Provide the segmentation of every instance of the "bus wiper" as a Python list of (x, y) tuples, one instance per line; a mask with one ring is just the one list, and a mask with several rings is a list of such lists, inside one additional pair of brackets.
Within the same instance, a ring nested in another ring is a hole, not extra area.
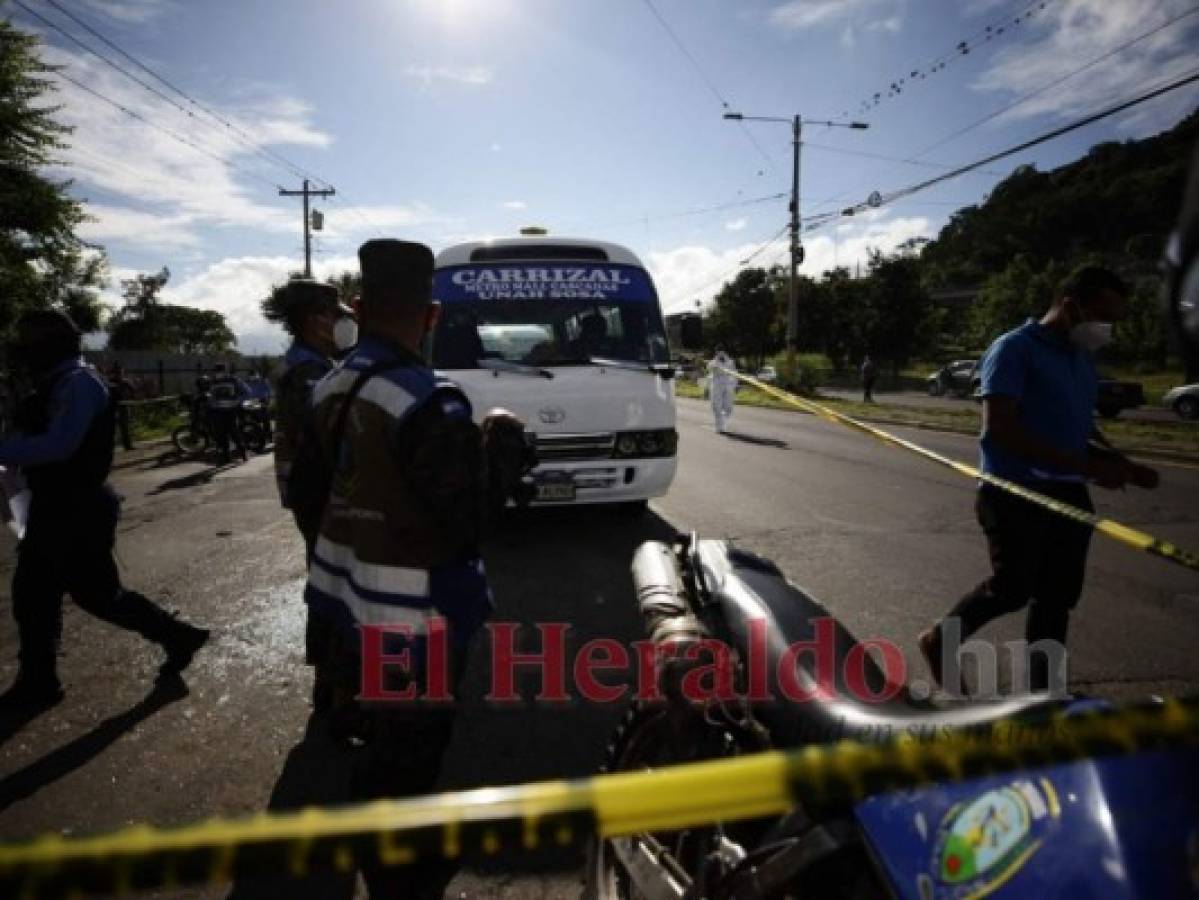
[(675, 373), (675, 366), (671, 364), (659, 363), (644, 363), (600, 357), (588, 357), (587, 362), (593, 365), (637, 371), (641, 371), (661, 376), (667, 378), (672, 377)]
[(506, 372), (550, 379), (554, 378), (554, 373), (548, 369), (509, 361), (503, 359), (485, 358), (476, 360), (476, 364), (481, 368), (496, 371)]

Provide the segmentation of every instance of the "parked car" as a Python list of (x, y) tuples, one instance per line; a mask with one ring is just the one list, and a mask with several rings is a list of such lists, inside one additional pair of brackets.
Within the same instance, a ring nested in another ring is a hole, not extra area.
[(1136, 382), (1128, 382), (1101, 378), (1099, 382), (1096, 409), (1100, 416), (1107, 418), (1116, 418), (1122, 410), (1136, 408), (1145, 404), (1145, 398), (1143, 386)]
[[(1122, 410), (1136, 408), (1145, 404), (1144, 387), (1138, 382), (1119, 381), (1115, 379), (1101, 378), (1098, 383), (1098, 395), (1096, 403), (1096, 413), (1105, 418), (1116, 418)], [(971, 378), (972, 394), (976, 400), (980, 400), (980, 377), (976, 375)]]
[(1162, 402), (1182, 418), (1192, 420), (1199, 419), (1199, 382), (1176, 387), (1167, 392), (1164, 396)]
[(959, 397), (967, 397), (971, 392), (978, 360), (970, 359), (952, 361), (926, 378), (928, 394), (935, 397), (951, 393)]
[(770, 384), (776, 384), (778, 380), (778, 376), (775, 367), (771, 366), (765, 366), (757, 372), (754, 376), (757, 380)]

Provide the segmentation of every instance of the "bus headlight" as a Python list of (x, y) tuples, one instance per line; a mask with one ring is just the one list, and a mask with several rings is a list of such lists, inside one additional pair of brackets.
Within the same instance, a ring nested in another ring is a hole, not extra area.
[(678, 438), (676, 429), (660, 429), (658, 430), (634, 431), (619, 433), (614, 448), (614, 458), (635, 458), (668, 457), (676, 455)]

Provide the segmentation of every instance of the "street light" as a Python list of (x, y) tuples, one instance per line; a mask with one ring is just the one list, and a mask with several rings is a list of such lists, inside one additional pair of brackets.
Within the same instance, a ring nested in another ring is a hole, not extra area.
[(792, 124), (793, 137), (793, 177), (790, 208), (790, 280), (786, 340), (789, 358), (792, 358), (797, 349), (798, 333), (798, 291), (797, 270), (802, 261), (803, 249), (800, 243), (800, 152), (802, 141), (802, 128), (804, 123), (832, 127), (842, 127), (854, 130), (866, 130), (870, 124), (856, 121), (850, 122), (804, 119), (799, 114), (791, 117), (752, 116), (737, 112), (727, 112), (722, 115), (725, 120), (742, 122), (755, 121)]

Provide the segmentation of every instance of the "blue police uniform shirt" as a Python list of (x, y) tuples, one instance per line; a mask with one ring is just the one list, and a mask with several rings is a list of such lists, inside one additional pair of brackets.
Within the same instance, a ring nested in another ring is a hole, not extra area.
[[(1000, 336), (987, 351), (980, 365), (981, 395), (1011, 397), (1019, 403), (1018, 418), (1028, 431), (1063, 451), (1084, 453), (1094, 429), (1093, 415), (1098, 393), (1098, 375), (1091, 353), (1075, 345), (1064, 335), (1031, 319), (1027, 323)], [(980, 441), (982, 471), (1009, 480), (1026, 484), (1046, 480), (1083, 482), (1083, 476), (1028, 461), (1001, 448), (985, 432)]]
[(107, 408), (109, 395), (107, 387), (92, 367), (86, 364), (81, 357), (63, 363), (50, 372), (46, 380), (54, 382), (49, 405), (49, 426), (45, 432), (33, 435), (18, 434), (0, 443), (0, 466), (27, 466), (51, 464), (68, 459), (79, 447), (93, 421)]
[(290, 369), (304, 362), (312, 362), (320, 365), (327, 369), (331, 368), (330, 362), (324, 355), (297, 339), (293, 342), (286, 352), (284, 358), (286, 368)]

